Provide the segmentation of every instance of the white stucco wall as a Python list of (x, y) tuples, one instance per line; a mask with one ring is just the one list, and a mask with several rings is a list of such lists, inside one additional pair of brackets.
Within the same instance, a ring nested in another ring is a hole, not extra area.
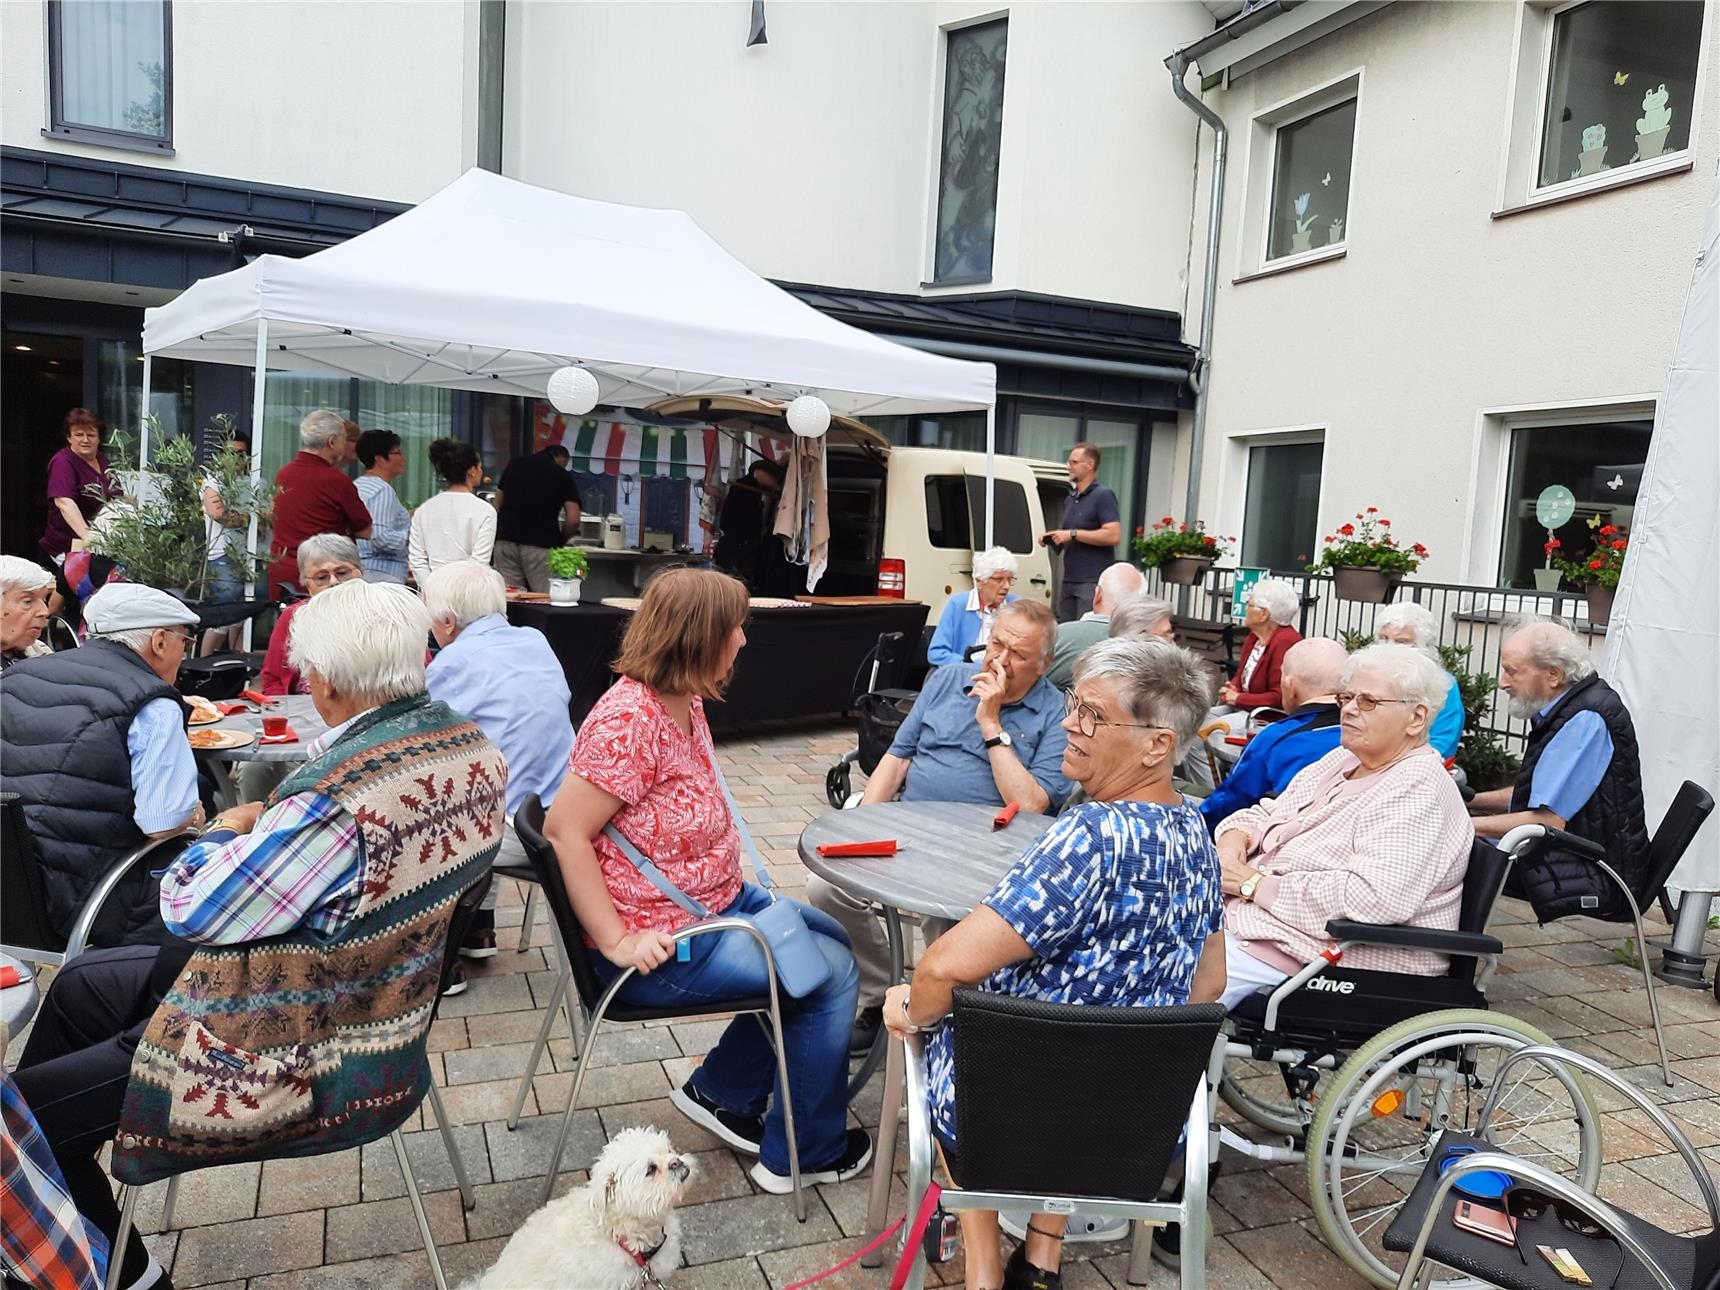
[[(1710, 0), (1705, 93), (1693, 132), (1690, 170), (1497, 218), (1518, 15), (1515, 3), (1396, 4), (1205, 96), (1232, 129), (1201, 507), (1212, 528), (1236, 533), (1242, 525), (1248, 455), (1238, 438), (1283, 427), (1324, 427), (1325, 445), (1320, 535), (1368, 503), (1382, 507), (1400, 537), (1432, 548), (1423, 578), (1492, 583), (1497, 571), (1505, 432), (1484, 414), (1490, 409), (1622, 402), (1663, 389), (1707, 202), (1715, 182), (1720, 93), (1715, 93), (1714, 6)], [(1246, 203), (1268, 200), (1248, 183), (1251, 115), (1358, 70), (1363, 74), (1345, 257), (1237, 283), (1249, 266), (1241, 234)], [(1191, 269), (1198, 283), (1205, 235), (1204, 168)], [(1187, 334), (1198, 328), (1199, 291), (1190, 300)], [(1210, 158), (1211, 135), (1202, 132), (1201, 155)]]
[(241, 179), (407, 202), (419, 201), (456, 177), (474, 154), (475, 96), (467, 85), (476, 50), (476, 5), (463, 0), (353, 0), (176, 0), (172, 7), (174, 155), (99, 147), (42, 136), (49, 123), (45, 4), (23, 0), (0, 3), (0, 138), (8, 145)]
[(1180, 309), (1193, 151), (1192, 117), (1172, 99), (1160, 61), (1170, 48), (1211, 29), (1211, 16), (1196, 3), (1123, 4), (845, 3), (770, 0), (767, 46), (745, 48), (747, 7), (693, 3), (514, 4), (509, 6), (506, 172), (529, 182), (622, 203), (683, 208), (748, 266), (768, 276), (831, 285), (914, 293), (928, 276), (941, 114), (942, 26), (1007, 12), (1010, 18), (993, 286)]

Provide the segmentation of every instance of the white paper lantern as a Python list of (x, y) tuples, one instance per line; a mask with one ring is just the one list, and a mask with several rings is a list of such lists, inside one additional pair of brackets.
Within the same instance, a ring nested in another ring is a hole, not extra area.
[(596, 378), (585, 367), (567, 366), (555, 371), (549, 378), (547, 392), (549, 400), (558, 411), (567, 415), (580, 416), (591, 411), (597, 404), (600, 392)]
[(787, 407), (786, 420), (791, 430), (798, 436), (812, 438), (822, 436), (828, 428), (831, 420), (831, 413), (827, 404), (820, 398), (814, 395), (803, 395), (794, 399)]

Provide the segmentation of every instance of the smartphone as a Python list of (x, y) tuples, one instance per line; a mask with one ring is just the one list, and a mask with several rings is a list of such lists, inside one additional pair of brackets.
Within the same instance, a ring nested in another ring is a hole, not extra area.
[(1453, 1222), (1456, 1227), (1504, 1245), (1512, 1246), (1516, 1244), (1515, 1221), (1503, 1211), (1462, 1200), (1457, 1206), (1453, 1216)]

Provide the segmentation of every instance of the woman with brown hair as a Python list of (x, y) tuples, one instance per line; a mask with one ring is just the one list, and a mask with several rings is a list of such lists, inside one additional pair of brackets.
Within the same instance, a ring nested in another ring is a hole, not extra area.
[(39, 546), (58, 566), (75, 542), (88, 537), (90, 524), (107, 500), (119, 495), (122, 487), (110, 474), (108, 457), (102, 451), (103, 425), (87, 408), (72, 408), (63, 420), (66, 445), (50, 458), (47, 476), (48, 517)]
[[(689, 958), (680, 960), (671, 934), (696, 920), (653, 885), (604, 830), (612, 827), (686, 895), (718, 915), (747, 915), (763, 909), (772, 897), (742, 876), (741, 835), (727, 805), (704, 712), (705, 701), (720, 699), (742, 646), (749, 599), (743, 583), (716, 571), (676, 569), (653, 578), (629, 624), (614, 669), (620, 676), (587, 716), (545, 825), (598, 973), (608, 983), (629, 967), (637, 969), (620, 996), (640, 1006), (686, 1004), (761, 996), (767, 989), (766, 962), (755, 940), (741, 932), (710, 933), (685, 942)], [(846, 1129), (847, 1041), (858, 996), (858, 975), (845, 935), (834, 921), (809, 907), (797, 906), (830, 970), (823, 984), (785, 1010), (783, 1022), (802, 1182), (834, 1182), (856, 1176), (870, 1160), (873, 1145), (865, 1131)], [(737, 1149), (759, 1155), (751, 1176), (763, 1189), (780, 1195), (791, 1191), (787, 1138), (780, 1096), (772, 1098), (777, 1064), (766, 1032), (752, 1016), (734, 1020), (700, 1067), (670, 1099), (687, 1117)]]

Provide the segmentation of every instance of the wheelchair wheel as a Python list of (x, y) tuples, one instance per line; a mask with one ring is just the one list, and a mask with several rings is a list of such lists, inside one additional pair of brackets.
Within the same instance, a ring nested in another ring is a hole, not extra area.
[(1218, 1091), (1222, 1101), (1249, 1122), (1278, 1136), (1294, 1137), (1303, 1133), (1308, 1125), (1292, 1102), (1280, 1067), (1274, 1063), (1257, 1061), (1250, 1058), (1227, 1058)]
[[(1482, 1010), (1452, 1009), (1412, 1018), (1379, 1034), (1357, 1050), (1323, 1090), (1307, 1145), (1308, 1178), (1315, 1215), (1331, 1248), (1373, 1284), (1387, 1290), (1396, 1285), (1404, 1256), (1385, 1252), (1382, 1236), (1421, 1174), (1439, 1134), (1447, 1128), (1472, 1132), (1493, 1085), (1493, 1073), (1503, 1058), (1522, 1047), (1551, 1042), (1538, 1029), (1511, 1017)], [(1527, 1156), (1592, 1190), (1601, 1166), (1601, 1119), (1584, 1081), (1572, 1073), (1530, 1064), (1515, 1067), (1489, 1127), (1488, 1139), (1503, 1149)], [(1453, 1274), (1437, 1283), (1448, 1290), (1486, 1284)]]
[(851, 781), (851, 766), (846, 760), (833, 765), (827, 772), (825, 782), (827, 800), (833, 809), (841, 810), (852, 792)]

